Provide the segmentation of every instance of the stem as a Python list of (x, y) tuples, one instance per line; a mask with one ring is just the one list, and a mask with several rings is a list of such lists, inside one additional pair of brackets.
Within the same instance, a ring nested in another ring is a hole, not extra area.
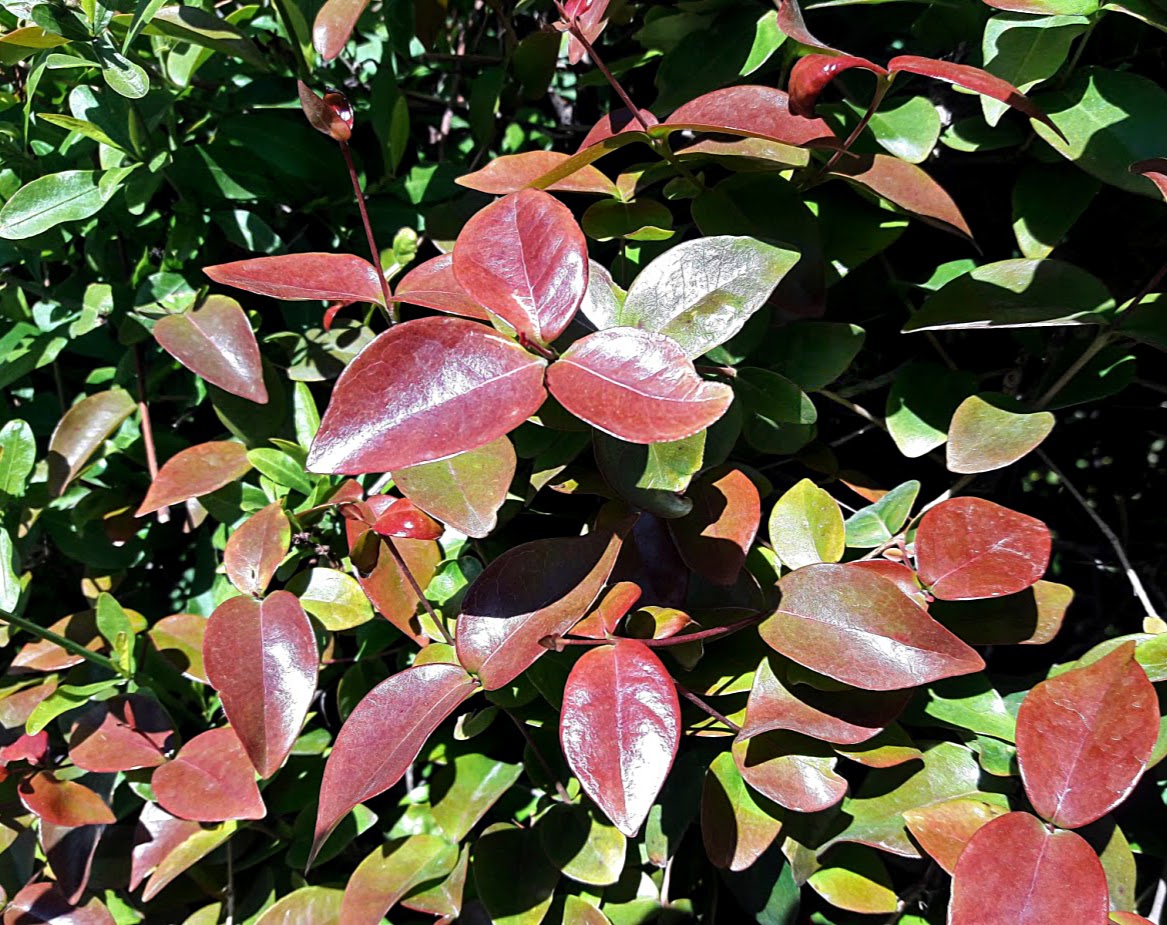
[(1075, 362), (1071, 364), (1055, 382), (1038, 400), (1034, 406), (1037, 411), (1046, 407), (1062, 390), (1110, 341), (1111, 335), (1108, 330), (1104, 329), (1097, 333), (1094, 339), (1087, 347)]
[(570, 34), (581, 44), (590, 58), (606, 79), (633, 117), (647, 133), (650, 127), (640, 111), (635, 105), (626, 91), (598, 55), (579, 27), (575, 18), (568, 22), (565, 15), (564, 19), (567, 23)]
[[(146, 376), (141, 344), (134, 346), (134, 356), (136, 371), (140, 428), (144, 444), (148, 469), (152, 483), (157, 477), (159, 469), (149, 408), (146, 395)], [(163, 508), (156, 512), (156, 517), (159, 523), (169, 522), (169, 508)]]
[(365, 231), (373, 265), (377, 273), (385, 303), (383, 309), (391, 326), (399, 321), (399, 314), (396, 303), (392, 302), (389, 286), (381, 264), (380, 251), (377, 245), (361, 187), (352, 157), (350, 148), (347, 142), (338, 142), (344, 156)]
[(548, 777), (554, 784), (559, 798), (562, 802), (569, 803), (570, 799), (569, 795), (523, 722), (509, 710), (504, 710), (514, 723), (535, 755)]
[(877, 111), (891, 85), (890, 79), (878, 76), (875, 91), (867, 110), (845, 141), (842, 148), (835, 151), (827, 161), (813, 174), (806, 186), (812, 185), (833, 168), (843, 156), (847, 154), (866, 128)]
[(391, 553), (399, 569), (405, 576), (409, 584), (423, 605), (426, 611), (443, 636), (446, 643), (454, 646), (454, 641), (443, 621), (439, 619), (431, 603), (425, 595), (419, 584), (390, 537), (386, 539), (385, 546)]
[(14, 614), (2, 614), (0, 619), (12, 625), (25, 630), (35, 636), (52, 643), (72, 654), (83, 658), (120, 676), (124, 676), (119, 667), (110, 659), (85, 647), (76, 642)]
[(844, 397), (835, 392), (821, 388), (817, 393), (847, 409), (872, 424), (885, 431), (887, 430), (887, 425), (883, 420), (863, 407)]
[(667, 140), (663, 138), (654, 138), (651, 143), (652, 148), (679, 173), (699, 190), (703, 190), (705, 186), (701, 179), (689, 170), (672, 150)]
[[(686, 644), (729, 635), (760, 622), (767, 615), (759, 613), (733, 623), (700, 631), (695, 633), (678, 635), (664, 638), (642, 639), (634, 640), (648, 647), (666, 647)], [(595, 646), (608, 645), (613, 642), (613, 638), (605, 639), (561, 638), (556, 639), (556, 645), (572, 645)]]
[(695, 694), (674, 680), (675, 687), (680, 695), (736, 733), (741, 732), (741, 727), (736, 724), (710, 706)]

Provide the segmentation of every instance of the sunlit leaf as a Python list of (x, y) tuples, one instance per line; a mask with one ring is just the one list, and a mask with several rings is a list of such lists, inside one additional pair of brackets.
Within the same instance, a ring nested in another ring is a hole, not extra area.
[(258, 596), (263, 594), (291, 546), (291, 526), (280, 502), (274, 502), (254, 514), (229, 536), (223, 553), (224, 569), (229, 579), (243, 593)]
[(402, 493), (428, 513), (469, 536), (479, 538), (487, 536), (495, 527), (499, 509), (505, 501), (516, 467), (517, 460), (511, 442), (504, 436), (482, 447), (442, 460), (396, 470), (393, 474), (395, 483)]
[(761, 518), (760, 499), (757, 487), (741, 470), (729, 469), (708, 473), (693, 486), (688, 494), (694, 506), (685, 517), (669, 522), (669, 528), (682, 558), (690, 568), (716, 584), (728, 586), (736, 581), (755, 538)]
[(228, 441), (216, 441), (199, 444), (181, 451), (162, 466), (134, 516), (141, 517), (169, 506), (210, 493), (240, 478), (253, 467), (242, 444)]
[(197, 375), (231, 393), (264, 405), (268, 399), (258, 346), (249, 321), (237, 301), (221, 296), (212, 296), (198, 308), (182, 314), (170, 314), (158, 320), (151, 333), (164, 349)]
[(236, 733), (229, 726), (201, 733), (186, 743), (173, 760), (155, 770), (151, 778), (151, 785), (158, 801), (165, 810), (180, 818), (203, 822), (212, 822), (263, 818), (267, 811), (255, 781), (254, 769)]
[(783, 564), (790, 569), (821, 562), (839, 562), (845, 550), (845, 536), (843, 516), (838, 504), (829, 493), (808, 479), (803, 479), (783, 494), (775, 504), (768, 521), (768, 532), (771, 544)]
[(204, 268), (204, 273), (215, 282), (278, 299), (291, 300), (335, 300), (383, 303), (384, 297), (376, 270), (368, 261), (353, 255), (326, 253), (301, 253), (239, 261)]
[(50, 439), (48, 459), (50, 492), (58, 496), (84, 468), (92, 455), (135, 409), (135, 403), (127, 392), (116, 388), (87, 397), (68, 410), (57, 424)]

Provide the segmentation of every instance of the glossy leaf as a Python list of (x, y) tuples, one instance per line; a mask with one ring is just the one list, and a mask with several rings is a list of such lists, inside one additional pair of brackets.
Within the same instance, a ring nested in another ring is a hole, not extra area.
[(235, 300), (222, 296), (211, 296), (199, 308), (180, 314), (171, 314), (159, 319), (152, 330), (155, 340), (172, 356), (198, 376), (230, 393), (260, 404), (266, 404), (268, 399), (258, 345), (246, 315)]
[(426, 834), (416, 834), (403, 838), (392, 840), (378, 847), (357, 866), (346, 885), (339, 920), (347, 925), (378, 925), (386, 913), (408, 893), (421, 884), (439, 879), (452, 871), (459, 857), (456, 846), (437, 836)]
[(989, 822), (1009, 811), (1002, 807), (969, 797), (964, 797), (904, 811), (903, 816), (909, 832), (933, 860), (949, 875), (953, 873), (960, 855), (974, 834)]
[(115, 925), (115, 920), (106, 907), (98, 898), (94, 897), (81, 907), (69, 902), (56, 884), (45, 882), (34, 882), (23, 887), (5, 907), (4, 925), (79, 925)]
[(203, 830), (199, 823), (181, 819), (168, 813), (156, 803), (148, 802), (143, 805), (138, 820), (132, 853), (132, 869), (129, 882), (130, 889), (134, 890), (170, 855), (192, 836)]
[(454, 275), (452, 253), (445, 253), (430, 259), (412, 269), (397, 283), (394, 300), (429, 308), (451, 314), (488, 321), (491, 314), (468, 295)]
[(504, 197), (477, 213), (460, 231), (453, 253), (453, 269), (458, 282), (475, 301), (492, 311), (520, 333), (543, 345), (555, 340), (573, 318), (587, 287), (588, 268), (586, 240), (570, 211), (551, 196), (539, 190), (527, 190)]
[(844, 158), (832, 169), (832, 173), (872, 192), (910, 214), (936, 227), (972, 239), (972, 233), (960, 209), (945, 190), (923, 170), (917, 166), (889, 155), (876, 154), (851, 158)]
[(599, 529), (586, 536), (537, 540), (514, 547), (493, 560), (467, 591), (457, 623), (457, 652), (460, 663), (478, 676), (486, 690), (495, 690), (509, 683), (547, 651), (541, 640), (565, 633), (587, 613), (612, 572), (622, 541), (619, 533)]
[(207, 683), (202, 656), (202, 648), (207, 618), (196, 614), (175, 614), (158, 620), (149, 630), (149, 637), (157, 651), (181, 672), (185, 675), (203, 683)]
[(59, 496), (84, 468), (90, 458), (135, 409), (135, 403), (126, 391), (113, 389), (87, 397), (68, 410), (57, 424), (50, 439), (48, 457), (50, 494)]
[(368, 4), (368, 0), (328, 0), (317, 13), (312, 32), (313, 45), (324, 61), (330, 61), (339, 56), (344, 49), (359, 18)]
[(622, 833), (635, 838), (669, 773), (680, 739), (680, 706), (673, 681), (664, 665), (648, 647), (631, 640), (618, 640), (612, 645), (591, 649), (575, 664), (565, 688), (559, 735), (566, 760), (585, 791)]
[(61, 172), (43, 174), (18, 189), (0, 209), (0, 239), (21, 240), (36, 236), (63, 223), (87, 219), (99, 212), (122, 184), (108, 182), (107, 177), (117, 178), (117, 171), (110, 171), (100, 176), (94, 170), (66, 170)]
[(223, 556), (224, 568), (229, 579), (241, 592), (257, 597), (264, 593), (291, 546), (291, 526), (280, 502), (273, 502), (250, 517), (228, 537)]
[(1103, 868), (1090, 845), (1074, 832), (1049, 831), (1036, 817), (1016, 811), (997, 818), (981, 828), (969, 842), (955, 867), (949, 913), (950, 925), (1012, 925), (1069, 920), (1082, 925), (1105, 925), (1108, 919), (1107, 887)]
[(965, 400), (955, 411), (950, 427), (946, 451), (948, 471), (966, 474), (992, 471), (1009, 465), (1027, 454), (1043, 442), (1055, 426), (1055, 418), (1051, 413), (1042, 411), (1027, 413), (1015, 409), (1001, 397), (974, 395)]
[(342, 890), (319, 886), (303, 886), (283, 896), (261, 914), (255, 921), (255, 925), (341, 925), (340, 915), (344, 893)]
[(410, 500), (394, 498), (380, 513), (373, 525), (374, 532), (383, 537), (422, 540), (435, 540), (440, 538), (444, 532), (442, 526), (424, 513)]
[(268, 778), (278, 770), (294, 744), (315, 694), (318, 656), (313, 628), (299, 601), (287, 591), (277, 591), (259, 602), (246, 597), (231, 598), (218, 606), (208, 621), (204, 645), (204, 660), (209, 681), (219, 692), (226, 716), (261, 778)]
[(170, 718), (156, 700), (142, 694), (131, 694), (94, 704), (79, 717), (71, 730), (69, 756), (76, 766), (92, 772), (109, 773), (157, 766), (165, 762), (165, 753), (177, 747), (177, 738)]
[(431, 317), (406, 322), (376, 337), (341, 374), (306, 463), (311, 471), (350, 474), (391, 471), (442, 459), (487, 445), (515, 427), (538, 409), (546, 395), (542, 384), (545, 361), (484, 326), (456, 318)]
[(682, 494), (688, 487), (692, 478), (702, 467), (707, 431), (702, 431), (681, 440), (664, 443), (640, 444), (630, 443), (597, 431), (594, 435), (594, 451), (600, 474), (618, 496), (638, 508), (664, 518), (682, 517), (692, 509), (693, 501)]
[[(1054, 76), (1067, 59), (1073, 41), (1088, 28), (1090, 21), (1086, 16), (1055, 16), (1039, 19), (1022, 16), (996, 15), (986, 23), (982, 46), (985, 70), (1017, 87), (1019, 92), (1026, 93), (1039, 83)], [(987, 122), (995, 127), (1008, 106), (988, 97), (982, 97), (982, 108)]]
[(117, 819), (98, 794), (88, 787), (75, 781), (61, 781), (49, 771), (40, 771), (21, 781), (18, 787), (19, 798), (24, 807), (43, 821), (58, 826), (73, 827), (114, 823)]
[(338, 142), (344, 143), (350, 139), (353, 125), (352, 111), (345, 100), (343, 105), (338, 105), (343, 98), (337, 91), (328, 91), (323, 98), (318, 96), (302, 81), (297, 80), (301, 108), (310, 124), (318, 131)]
[[(548, 151), (530, 151), (518, 154), (504, 155), (493, 160), (485, 167), (458, 178), (455, 182), (464, 187), (495, 195), (504, 195), (516, 192), (530, 186), (532, 182), (563, 164), (570, 156), (563, 153)], [(618, 195), (616, 184), (594, 167), (586, 164), (567, 177), (544, 188), (550, 191), (590, 193), (612, 196)]]
[(808, 479), (803, 479), (781, 496), (772, 510), (768, 522), (768, 533), (772, 547), (784, 565), (790, 569), (821, 562), (839, 562), (845, 550), (845, 531), (842, 513), (838, 504), (831, 495)]
[(710, 426), (724, 414), (732, 400), (732, 391), (727, 385), (703, 381), (679, 345), (666, 336), (621, 326), (594, 334), (575, 342), (547, 371), (547, 386), (564, 407), (591, 425), (619, 439), (642, 444), (680, 440)]
[(431, 789), (432, 814), (445, 834), (452, 842), (462, 841), (489, 810), (523, 774), (523, 765), (497, 761), (483, 754), (471, 752), (457, 755), (446, 765), (435, 772)]
[(896, 913), (898, 901), (892, 880), (879, 854), (865, 847), (853, 845), (842, 845), (831, 850), (826, 865), (809, 877), (808, 885), (834, 907), (862, 914), (881, 914)]
[(620, 621), (632, 608), (641, 597), (642, 589), (633, 581), (620, 581), (612, 584), (591, 614), (571, 629), (571, 636), (602, 639), (612, 635)]
[(1049, 529), (1040, 521), (979, 498), (956, 498), (938, 504), (925, 514), (918, 527), (915, 547), (919, 577), (938, 599), (961, 600), (998, 597), (1023, 591), (1042, 577), (1049, 562), (1051, 539)]
[(847, 791), (847, 782), (834, 771), (837, 760), (828, 746), (807, 737), (784, 731), (773, 731), (745, 740), (738, 740), (733, 744), (732, 755), (738, 769), (751, 787), (781, 806), (799, 813), (811, 813), (824, 810), (838, 803)]
[(899, 371), (889, 393), (886, 405), (886, 421), (889, 433), (901, 453), (910, 458), (917, 458), (944, 444), (952, 417), (959, 404), (976, 390), (976, 379), (970, 374), (951, 370), (938, 364), (926, 363), (911, 363)]
[(359, 583), (351, 575), (337, 569), (321, 568), (309, 569), (293, 577), (287, 584), (287, 589), (297, 597), (304, 609), (330, 631), (349, 629), (367, 622), (373, 618), (373, 613)]
[(891, 540), (905, 525), (920, 488), (920, 482), (913, 480), (903, 483), (885, 494), (876, 502), (855, 512), (845, 523), (846, 545), (855, 548), (875, 548)]
[(154, 771), (150, 782), (156, 797), (163, 808), (179, 818), (202, 822), (213, 822), (263, 818), (267, 812), (255, 781), (254, 769), (236, 733), (229, 726), (200, 733), (185, 744), (174, 759)]
[(714, 867), (738, 871), (750, 867), (773, 843), (782, 829), (783, 815), (782, 809), (762, 796), (756, 797), (746, 784), (731, 755), (724, 752), (715, 757), (705, 777), (701, 798), (701, 832), (707, 857)]
[(669, 522), (669, 529), (683, 560), (692, 569), (716, 584), (728, 586), (737, 580), (758, 530), (761, 514), (758, 489), (747, 475), (736, 469), (709, 472), (688, 492), (693, 504), (693, 510), (683, 518)]
[(788, 94), (775, 88), (756, 85), (744, 85), (715, 90), (680, 106), (665, 120), (664, 127), (671, 130), (684, 129), (766, 139), (796, 146), (838, 146), (838, 141), (827, 123), (817, 118), (805, 118), (791, 112)]
[(162, 466), (134, 516), (141, 517), (175, 504), (213, 492), (238, 479), (248, 472), (252, 466), (247, 456), (247, 450), (242, 444), (228, 441), (216, 441), (199, 444), (181, 451), (170, 459)]
[[(547, 858), (536, 831), (501, 823), (489, 827), (477, 841), (474, 856), (473, 875), (478, 894), (491, 922), (497, 925), (539, 925), (547, 914), (559, 877), (559, 871)], [(520, 869), (523, 876), (514, 876)]]
[(383, 304), (384, 298), (376, 270), (368, 261), (353, 255), (326, 253), (303, 253), (252, 259), (206, 267), (203, 272), (215, 282), (273, 298), (285, 300), (334, 300), (367, 302)]
[[(353, 807), (390, 788), (400, 780), (431, 734), (478, 686), (460, 666), (436, 663), (408, 669), (390, 677), (372, 689), (350, 714), (339, 734), (325, 766), (315, 827), (312, 857), (317, 853), (332, 830)], [(377, 749), (377, 761), (369, 762), (369, 748)]]
[(847, 55), (810, 54), (798, 59), (791, 71), (788, 81), (788, 91), (790, 95), (790, 111), (796, 115), (809, 118), (813, 117), (817, 100), (822, 91), (840, 74), (850, 69), (859, 68), (870, 71), (878, 76), (884, 76), (888, 71), (868, 59)]
[(517, 460), (511, 441), (504, 436), (480, 448), (442, 460), (397, 470), (393, 473), (395, 484), (404, 495), (426, 512), (470, 537), (481, 538), (487, 536), (497, 524), (497, 513), (505, 501), (516, 469)]
[(539, 822), (538, 829), (542, 845), (547, 856), (564, 875), (580, 883), (598, 886), (617, 884), (625, 867), (627, 843), (624, 835), (595, 810), (583, 805), (561, 805), (552, 808)]

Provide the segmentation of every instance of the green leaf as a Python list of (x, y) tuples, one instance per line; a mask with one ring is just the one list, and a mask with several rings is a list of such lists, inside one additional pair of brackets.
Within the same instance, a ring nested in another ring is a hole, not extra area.
[(96, 699), (96, 695), (111, 690), (124, 682), (123, 678), (118, 677), (83, 685), (62, 685), (42, 701), (32, 710), (25, 723), (26, 732), (32, 736), (43, 730), (51, 722), (59, 716), (73, 709), (84, 706)]
[(349, 575), (332, 568), (312, 568), (293, 577), (287, 584), (287, 590), (298, 596), (302, 605), (307, 612), (318, 619), (325, 628), (333, 632), (354, 627), (373, 619), (374, 613), (358, 582)]
[(812, 889), (833, 906), (847, 911), (866, 914), (888, 914), (897, 911), (898, 900), (891, 878), (880, 855), (871, 849), (856, 845), (841, 845), (832, 849), (827, 856), (825, 866), (812, 874), (807, 882)]
[[(1017, 13), (998, 13), (986, 22), (982, 45), (985, 70), (1010, 83), (1023, 93), (1028, 93), (1033, 87), (1056, 74), (1066, 59), (1072, 42), (1090, 26), (1090, 20), (1084, 16), (1052, 16), (1039, 18)], [(986, 121), (994, 127), (1010, 107), (1005, 103), (981, 95), (981, 102)]]
[(55, 125), (70, 131), (75, 131), (86, 136), (99, 143), (122, 150), (121, 146), (107, 135), (100, 127), (89, 121), (59, 114), (47, 113), (38, 113), (37, 119)]
[(1016, 721), (1001, 696), (991, 685), (984, 673), (978, 674), (949, 679), (931, 684), (925, 689), (923, 708), (926, 715), (962, 729), (995, 737), (1011, 743), (1015, 741)]
[(606, 886), (618, 882), (625, 863), (626, 837), (597, 811), (582, 805), (559, 805), (552, 808), (539, 822), (537, 828), (543, 848), (549, 858), (563, 874), (580, 883), (597, 886)]
[(122, 53), (126, 51), (145, 26), (149, 24), (159, 9), (165, 4), (167, 0), (138, 0), (137, 4), (122, 44)]
[(845, 550), (845, 530), (842, 512), (833, 497), (808, 479), (803, 479), (784, 494), (776, 503), (770, 515), (768, 527), (771, 544), (784, 565), (791, 570), (819, 562), (839, 562)]
[(890, 434), (901, 453), (910, 458), (920, 457), (945, 443), (950, 422), (957, 407), (976, 388), (976, 378), (970, 373), (949, 369), (933, 363), (912, 363), (898, 371), (887, 399), (885, 420)]
[(22, 497), (25, 491), (27, 480), (33, 469), (36, 458), (36, 442), (31, 428), (25, 421), (18, 419), (11, 419), (0, 430), (0, 510), (9, 500)]
[(267, 448), (248, 450), (247, 457), (249, 462), (261, 473), (283, 487), (293, 489), (307, 495), (312, 494), (313, 482), (303, 465), (281, 451)]
[(811, 321), (800, 321), (782, 327), (773, 338), (773, 344), (767, 354), (770, 366), (808, 392), (824, 388), (837, 379), (847, 370), (862, 347), (866, 336), (863, 328), (853, 324)]
[(20, 566), (18, 556), (9, 533), (7, 529), (0, 529), (0, 612), (9, 613), (15, 612), (19, 604), (22, 588), (19, 576)]
[(127, 614), (114, 597), (108, 593), (103, 592), (98, 596), (96, 610), (96, 625), (103, 638), (109, 643), (113, 660), (127, 676), (132, 675), (135, 669), (134, 650), (134, 628)]
[(748, 869), (769, 849), (781, 831), (785, 812), (782, 807), (748, 787), (730, 752), (721, 752), (713, 760), (706, 775), (702, 790), (701, 809), (701, 830), (707, 856), (715, 867), (735, 871)]
[[(910, 163), (919, 164), (927, 160), (936, 146), (941, 132), (941, 119), (935, 105), (926, 96), (914, 96), (902, 101), (892, 101), (892, 105), (882, 107), (872, 118), (869, 124), (871, 130), (880, 146), (893, 155)], [(864, 113), (865, 107), (847, 104), (857, 119)]]
[(173, 5), (158, 10), (150, 22), (141, 30), (149, 34), (160, 35), (237, 57), (264, 71), (268, 70), (267, 63), (259, 49), (235, 26), (213, 14), (194, 6)]
[(539, 833), (531, 829), (523, 829), (507, 824), (497, 824), (488, 828), (476, 843), (472, 868), (479, 897), (495, 925), (539, 925), (550, 906), (560, 872), (547, 858), (540, 843)]
[(598, 241), (621, 239), (637, 241), (662, 241), (673, 236), (673, 218), (669, 208), (651, 199), (639, 199), (633, 202), (623, 202), (615, 200), (603, 200), (592, 205), (585, 211), (581, 219), (581, 226), (588, 237)]
[(125, 57), (104, 38), (94, 42), (94, 48), (98, 56), (102, 71), (102, 76), (108, 86), (121, 96), (130, 99), (141, 99), (150, 89), (149, 77), (143, 68)]
[(1043, 442), (1053, 429), (1055, 422), (1054, 415), (1046, 411), (1028, 413), (1021, 411), (1020, 403), (1008, 396), (987, 393), (968, 397), (956, 410), (950, 425), (947, 448), (947, 466), (949, 471), (965, 474), (981, 473), (1003, 468), (1026, 455)]
[(771, 371), (754, 368), (739, 369), (733, 381), (733, 386), (746, 414), (743, 424), (744, 435), (752, 446), (762, 452), (785, 454), (795, 453), (813, 439), (817, 410), (808, 395), (787, 378)]
[(894, 488), (874, 503), (858, 510), (845, 522), (846, 546), (856, 548), (875, 548), (892, 539), (902, 528), (906, 522), (921, 486), (917, 480), (910, 480)]
[(320, 416), (310, 389), (305, 382), (295, 382), (293, 392), (293, 420), (297, 443), (306, 450), (310, 449), (313, 440), (320, 425)]
[(1068, 164), (1054, 165), (1043, 164), (1026, 167), (1020, 174), (1013, 188), (1013, 230), (1022, 254), (1030, 258), (1043, 258), (1048, 256), (1060, 243), (1094, 199), (1100, 188), (1099, 181)]
[(597, 431), (594, 436), (594, 449), (600, 473), (619, 496), (637, 507), (664, 518), (682, 517), (692, 509), (694, 502), (680, 495), (688, 488), (693, 476), (702, 469), (707, 431), (701, 431), (690, 437), (677, 441), (644, 445), (630, 443)]
[[(32, 237), (65, 222), (86, 219), (97, 213), (120, 188), (120, 179), (115, 178), (115, 182), (103, 182), (95, 170), (68, 170), (62, 172), (41, 176), (22, 187), (8, 200), (0, 211), (0, 237), (15, 240)], [(118, 173), (113, 170), (103, 176)]]
[(449, 839), (455, 843), (462, 841), (505, 792), (518, 780), (522, 773), (522, 765), (505, 763), (479, 753), (471, 752), (455, 756), (448, 764), (436, 771), (430, 785), (430, 796), (433, 816)]

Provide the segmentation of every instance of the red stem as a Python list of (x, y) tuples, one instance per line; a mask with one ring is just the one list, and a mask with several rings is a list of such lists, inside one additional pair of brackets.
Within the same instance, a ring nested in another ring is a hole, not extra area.
[(741, 727), (736, 724), (710, 706), (691, 691), (684, 687), (674, 680), (674, 684), (679, 694), (703, 711), (717, 720), (736, 733), (741, 732)]
[[(141, 346), (139, 344), (134, 346), (134, 356), (136, 372), (140, 428), (145, 448), (147, 466), (152, 482), (156, 480), (159, 469), (149, 408), (146, 395), (146, 375)], [(159, 523), (169, 522), (169, 508), (164, 507), (155, 513)]]
[(455, 641), (444, 624), (438, 617), (431, 603), (425, 595), (419, 584), (410, 569), (393, 542), (391, 538), (385, 538), (384, 545), (392, 555), (399, 569), (403, 573), (411, 587), (423, 605), (426, 611), (443, 636), (446, 643), (454, 646)]
[[(606, 66), (584, 35), (575, 18), (568, 21), (565, 14), (564, 19), (572, 36), (581, 44), (595, 65), (602, 73), (610, 85), (620, 98), (628, 110), (646, 132), (650, 127), (645, 119), (628, 94), (619, 82)], [(565, 11), (560, 7), (561, 16)]]
[(377, 245), (366, 205), (365, 197), (362, 191), (349, 146), (346, 142), (341, 141), (339, 145), (343, 153), (366, 234), (372, 262), (376, 270), (385, 302), (385, 309), (390, 325), (395, 324), (400, 320), (396, 304), (391, 299), (391, 292), (382, 268), (379, 249)]

